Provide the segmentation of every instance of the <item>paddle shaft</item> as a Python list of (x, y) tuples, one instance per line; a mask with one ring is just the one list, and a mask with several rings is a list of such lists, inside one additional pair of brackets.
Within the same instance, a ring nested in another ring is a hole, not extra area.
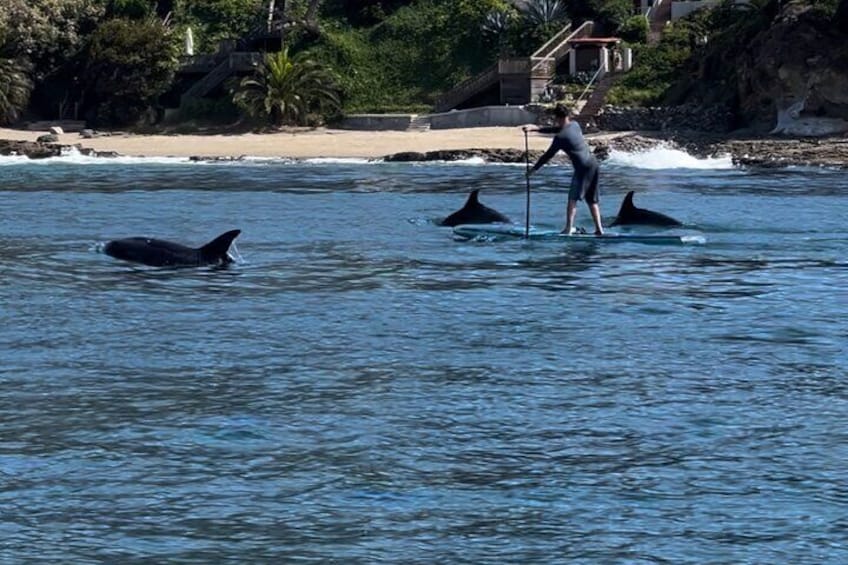
[(526, 185), (526, 199), (525, 222), (525, 239), (529, 239), (530, 215), (530, 179), (529, 174), (530, 170), (529, 149), (528, 132), (527, 127), (523, 128), (525, 140), (525, 159), (526, 169), (525, 173)]

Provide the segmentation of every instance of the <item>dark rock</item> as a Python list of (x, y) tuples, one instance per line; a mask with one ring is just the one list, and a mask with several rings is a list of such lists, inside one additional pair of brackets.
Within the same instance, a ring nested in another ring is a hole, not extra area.
[(79, 145), (61, 145), (53, 143), (46, 143), (0, 139), (0, 155), (6, 156), (13, 155), (22, 155), (32, 159), (38, 159), (61, 156), (64, 150), (75, 148), (83, 155), (89, 156), (110, 158), (120, 156), (120, 154), (114, 151), (99, 151), (89, 148), (84, 148)]
[(703, 132), (726, 133), (731, 130), (733, 122), (733, 113), (727, 108), (720, 106), (682, 105), (678, 106), (648, 107), (627, 107), (605, 106), (595, 118), (596, 126), (603, 131), (663, 131), (694, 130)]
[(671, 134), (641, 135), (633, 134), (602, 140), (589, 140), (598, 158), (606, 158), (612, 149), (630, 152), (644, 151), (659, 145), (684, 151), (699, 158), (703, 158), (730, 155), (735, 165), (742, 166), (774, 168), (792, 166), (819, 166), (848, 169), (848, 138), (814, 139), (802, 139), (798, 140), (766, 138), (755, 139), (745, 138), (737, 139), (727, 136), (719, 136), (695, 132), (680, 132)]
[(94, 130), (90, 129), (84, 129), (80, 131), (80, 137), (88, 139), (92, 138), (96, 135), (95, 134)]
[(428, 160), (424, 153), (416, 152), (402, 152), (390, 155), (389, 155), (384, 158), (385, 161), (394, 162), (403, 162), (424, 161)]
[(6, 156), (13, 155), (23, 155), (33, 159), (38, 159), (59, 156), (62, 150), (61, 146), (56, 145), (25, 141), (5, 140), (0, 140), (0, 155)]
[(242, 161), (246, 159), (246, 155), (234, 156), (200, 156), (196, 155), (194, 156), (190, 156), (189, 160), (193, 162), (225, 162)]
[[(520, 163), (525, 161), (525, 154), (523, 150), (509, 148), (505, 149), (497, 148), (486, 149), (482, 148), (473, 148), (469, 149), (447, 150), (430, 151), (425, 153), (415, 152), (401, 152), (384, 157), (384, 161), (391, 162), (436, 161), (455, 161), (479, 158), (491, 163)], [(537, 151), (530, 151), (530, 159), (536, 159), (542, 153)]]
[(42, 143), (58, 143), (59, 139), (58, 135), (53, 133), (50, 133), (39, 136), (37, 139), (37, 142)]

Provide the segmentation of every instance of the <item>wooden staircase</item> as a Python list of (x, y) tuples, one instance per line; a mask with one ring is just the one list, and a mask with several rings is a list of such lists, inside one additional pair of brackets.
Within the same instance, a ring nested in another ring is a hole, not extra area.
[(480, 93), (497, 84), (500, 76), (497, 62), (480, 73), (460, 83), (437, 100), (435, 107), (436, 112), (447, 112), (473, 96)]
[(672, 0), (658, 0), (651, 8), (646, 15), (649, 23), (648, 44), (654, 44), (658, 43), (667, 24), (671, 19)]
[(575, 118), (581, 125), (584, 131), (590, 131), (595, 128), (595, 118), (603, 106), (607, 95), (609, 91), (623, 74), (610, 72), (605, 74), (598, 82), (580, 112)]
[(182, 104), (187, 100), (206, 96), (232, 75), (249, 73), (262, 63), (264, 55), (260, 50), (266, 47), (257, 46), (260, 40), (274, 37), (281, 41), (284, 31), (284, 22), (281, 18), (284, 11), (285, 3), (269, 0), (263, 22), (258, 23), (244, 36), (236, 41), (222, 42), (219, 52), (213, 55), (202, 55), (186, 58), (182, 65), (181, 71), (191, 73), (202, 72), (206, 74), (181, 95), (180, 100)]
[(194, 98), (199, 98), (205, 96), (224, 81), (235, 73), (243, 73), (250, 72), (263, 62), (263, 54), (256, 52), (230, 52), (213, 69), (202, 78), (191, 86), (180, 98), (181, 102)]
[[(504, 103), (504, 81), (515, 77), (514, 69), (523, 68), (521, 81), (549, 82), (555, 74), (557, 68), (569, 55), (571, 49), (570, 42), (574, 37), (591, 37), (594, 26), (593, 22), (587, 21), (573, 31), (570, 23), (538, 49), (529, 57), (519, 59), (502, 59), (480, 73), (462, 82), (438, 99), (435, 106), (436, 112), (447, 112), (473, 97), (500, 84), (501, 91), (500, 95), (501, 103)], [(532, 85), (523, 96), (523, 103), (530, 102)], [(510, 103), (514, 103), (514, 95), (508, 95)]]

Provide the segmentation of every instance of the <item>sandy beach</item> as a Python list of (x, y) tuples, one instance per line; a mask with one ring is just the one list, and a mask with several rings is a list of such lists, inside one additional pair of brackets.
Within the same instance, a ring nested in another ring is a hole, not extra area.
[[(498, 149), (524, 149), (524, 134), (520, 127), (490, 127), (478, 128), (420, 131), (391, 131), (369, 132), (319, 128), (294, 132), (199, 135), (139, 135), (122, 133), (88, 139), (81, 138), (78, 133), (66, 133), (59, 136), (59, 143), (63, 145), (79, 144), (97, 151), (113, 151), (126, 156), (172, 157), (236, 157), (241, 156), (307, 158), (376, 158), (399, 152), (410, 151), (424, 152), (428, 151), (479, 148)], [(46, 132), (0, 128), (0, 139), (34, 141)], [(547, 149), (551, 137), (530, 132), (529, 143), (531, 150)]]

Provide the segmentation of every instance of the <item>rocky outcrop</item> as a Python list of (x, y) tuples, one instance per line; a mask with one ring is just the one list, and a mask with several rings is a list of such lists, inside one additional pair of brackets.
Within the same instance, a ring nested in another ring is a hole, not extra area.
[(763, 133), (770, 131), (799, 136), (832, 135), (843, 127), (841, 120), (848, 120), (848, 43), (845, 39), (848, 28), (848, 2), (842, 0), (834, 16), (828, 14), (825, 4), (803, 0), (773, 1), (754, 9), (745, 9), (742, 2), (728, 9), (733, 11), (723, 16), (729, 20), (725, 27), (713, 31), (697, 57), (697, 65), (688, 72), (681, 73), (681, 78), (666, 94), (667, 102), (674, 104), (686, 102), (707, 106), (717, 103), (728, 104), (733, 110), (739, 126), (752, 127)]
[(692, 132), (664, 136), (652, 136), (638, 135), (622, 136), (596, 145), (596, 155), (614, 149), (630, 152), (643, 150), (659, 145), (669, 148), (676, 148), (701, 158), (730, 155), (735, 165), (750, 167), (764, 167), (771, 168), (793, 166), (816, 166), (848, 169), (848, 138), (840, 137), (821, 139), (800, 139), (790, 140), (761, 138), (751, 139), (704, 135)]
[(806, 98), (785, 108), (778, 107), (777, 116), (777, 124), (770, 133), (798, 137), (817, 137), (835, 135), (848, 132), (848, 120), (840, 118), (804, 115)]
[(732, 155), (735, 164), (742, 166), (768, 167), (805, 166), (816, 166), (848, 169), (848, 139), (806, 139), (804, 140), (733, 140), (720, 143), (712, 146), (714, 151)]
[(740, 109), (743, 115), (774, 120), (776, 109), (783, 109), (796, 102), (804, 101), (804, 114), (809, 116), (848, 119), (848, 43), (835, 24), (807, 2), (795, 2), (787, 2), (771, 26), (756, 37), (740, 59), (739, 80)]
[(25, 141), (9, 140), (0, 140), (0, 155), (6, 156), (15, 155), (19, 155), (26, 156), (32, 159), (39, 159), (60, 156), (62, 151), (62, 147), (56, 144)]
[(704, 132), (723, 133), (729, 132), (733, 125), (733, 114), (728, 108), (721, 106), (704, 106), (688, 104), (690, 105), (651, 107), (627, 107), (605, 106), (595, 118), (596, 126), (603, 131), (650, 131), (693, 130)]
[[(766, 167), (809, 166), (822, 166), (848, 169), (848, 138), (794, 140), (766, 139), (730, 139), (725, 136), (712, 135), (695, 132), (679, 132), (672, 134), (647, 135), (643, 134), (605, 135), (588, 139), (589, 143), (597, 157), (602, 160), (607, 159), (612, 149), (631, 153), (645, 151), (658, 146), (680, 150), (701, 158), (731, 155), (734, 163), (741, 166)], [(385, 161), (455, 161), (478, 157), (490, 162), (524, 163), (524, 151), (513, 149), (465, 149), (437, 151), (423, 153), (407, 152), (386, 156)], [(543, 152), (534, 150), (529, 155), (531, 162), (536, 160)], [(555, 162), (567, 162), (567, 158), (560, 154), (555, 158)]]
[(63, 145), (55, 143), (36, 142), (15, 140), (4, 140), (0, 139), (0, 156), (25, 156), (31, 159), (40, 159), (60, 156), (65, 152), (73, 148), (83, 155), (97, 157), (116, 157), (120, 155), (117, 152), (111, 151), (97, 151), (77, 145)]
[(524, 162), (525, 158), (524, 151), (516, 149), (475, 149), (452, 150), (442, 150), (423, 153), (417, 152), (402, 152), (386, 156), (383, 160), (391, 162), (434, 161), (453, 161), (466, 160), (474, 158), (481, 158), (487, 162), (514, 163)]

